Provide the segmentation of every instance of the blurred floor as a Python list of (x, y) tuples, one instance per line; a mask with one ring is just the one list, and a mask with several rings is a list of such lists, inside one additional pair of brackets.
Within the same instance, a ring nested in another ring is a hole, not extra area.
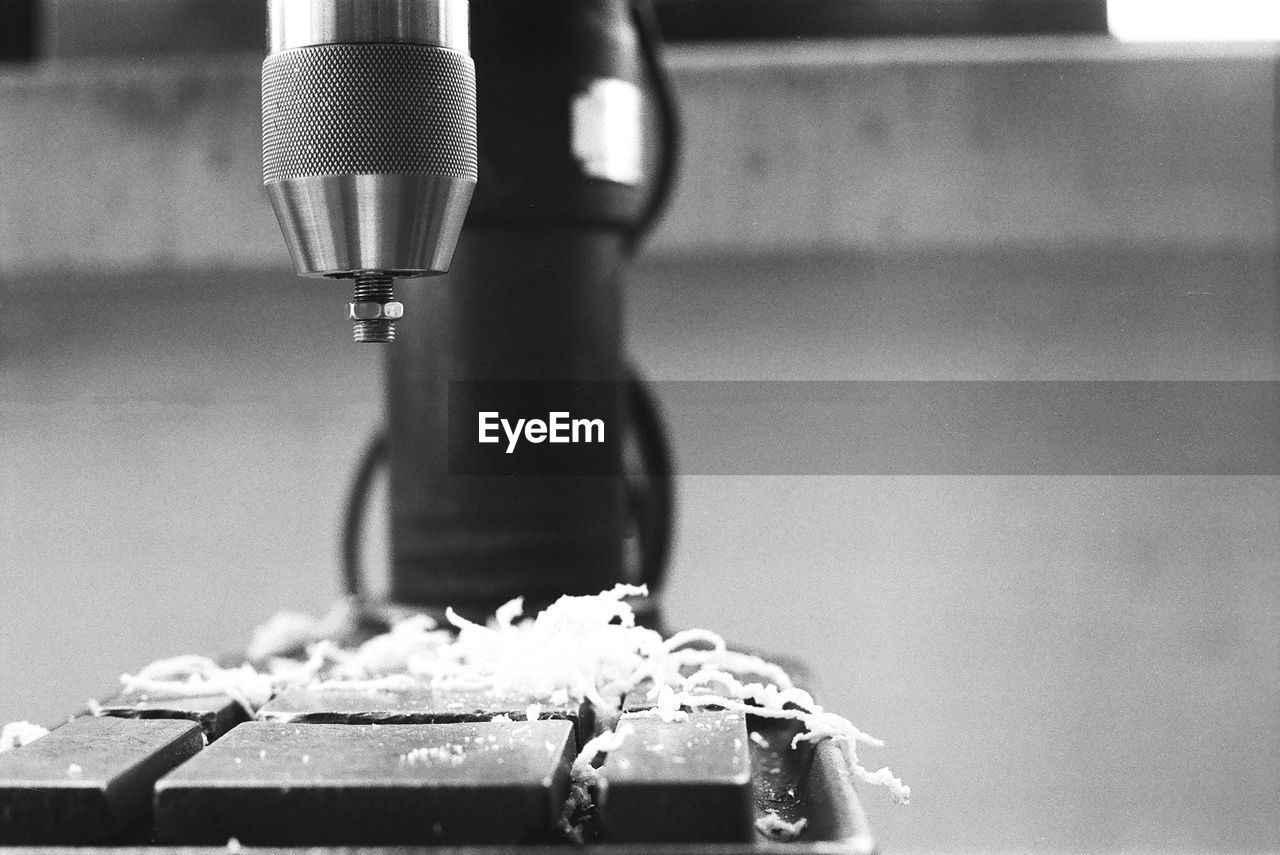
[[(737, 640), (810, 658), (833, 707), (890, 744), (865, 759), (893, 766), (916, 790), (911, 807), (894, 809), (880, 792), (865, 793), (887, 851), (1266, 850), (1280, 838), (1280, 525), (1280, 477), (683, 478), (677, 562), (667, 600), (674, 623), (712, 626)], [(0, 717), (55, 721), (125, 671), (163, 654), (228, 649), (277, 608), (320, 610), (336, 595), (336, 518), (356, 451), (380, 416), (379, 354), (349, 345), (339, 290), (279, 272), (4, 282), (0, 366)], [(1280, 297), (1271, 253), (1227, 252), (1172, 255), (1102, 252), (649, 263), (629, 285), (631, 350), (650, 377), (671, 379), (1280, 379)], [(684, 432), (719, 429), (674, 416)]]

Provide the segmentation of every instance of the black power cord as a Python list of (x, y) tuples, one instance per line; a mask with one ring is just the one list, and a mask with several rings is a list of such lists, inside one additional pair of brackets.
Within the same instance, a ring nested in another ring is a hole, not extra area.
[(662, 53), (663, 41), (653, 0), (632, 0), (631, 9), (637, 32), (639, 46), (646, 65), (655, 96), (659, 115), (660, 153), (652, 191), (637, 228), (628, 239), (628, 253), (634, 255), (657, 223), (673, 196), (678, 172), (678, 161), (682, 146), (683, 132), (672, 84)]
[(365, 594), (362, 565), (362, 549), (364, 521), (372, 485), (378, 469), (386, 463), (388, 458), (388, 443), (384, 431), (378, 431), (372, 437), (361, 456), (350, 489), (344, 514), (341, 538), (341, 566), (345, 595), (357, 599)]
[(639, 567), (640, 581), (654, 591), (660, 590), (664, 584), (669, 566), (675, 525), (675, 499), (673, 455), (658, 403), (649, 385), (632, 368), (627, 379), (627, 400), (631, 433), (640, 458), (640, 470), (629, 486), (640, 548)]

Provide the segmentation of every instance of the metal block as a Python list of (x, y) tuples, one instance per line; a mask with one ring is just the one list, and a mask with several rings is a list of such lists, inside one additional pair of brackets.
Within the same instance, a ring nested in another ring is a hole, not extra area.
[(194, 760), (156, 784), (156, 838), (165, 843), (221, 845), (231, 838), (253, 845), (331, 845), (508, 844), (550, 840), (567, 792), (573, 748), (569, 721), (539, 721), (396, 725), (294, 724), (279, 722), (249, 722), (234, 729)]
[(208, 741), (214, 741), (235, 726), (249, 718), (247, 711), (238, 703), (224, 695), (158, 700), (153, 700), (143, 693), (126, 692), (102, 704), (101, 712), (105, 716), (140, 719), (181, 719), (195, 722), (200, 725)]
[(755, 839), (750, 761), (745, 716), (735, 712), (692, 712), (686, 721), (666, 722), (656, 718), (623, 718), (635, 730), (607, 757), (602, 770), (607, 786), (601, 808), (606, 840), (618, 842), (722, 842), (749, 841)]
[(153, 783), (176, 766), (201, 751), (203, 744), (200, 726), (188, 721), (142, 721), (110, 717), (85, 717), (74, 720), (26, 746), (0, 754), (0, 844), (76, 844), (109, 841), (147, 816)]

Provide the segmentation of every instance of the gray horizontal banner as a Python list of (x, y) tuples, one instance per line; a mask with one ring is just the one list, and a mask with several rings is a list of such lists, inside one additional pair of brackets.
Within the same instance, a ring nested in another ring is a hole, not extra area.
[(1280, 381), (984, 381), (756, 382), (679, 381), (651, 384), (669, 426), (678, 474), (721, 475), (1280, 475)]

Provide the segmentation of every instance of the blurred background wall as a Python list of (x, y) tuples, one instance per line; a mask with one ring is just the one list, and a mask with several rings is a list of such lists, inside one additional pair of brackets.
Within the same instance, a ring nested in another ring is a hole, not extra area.
[[(687, 161), (673, 211), (628, 284), (628, 335), (635, 360), (651, 378), (730, 380), (1280, 380), (1280, 302), (1275, 265), (1274, 52), (1272, 46), (1124, 46), (1102, 35), (682, 45), (670, 55), (688, 126)], [(168, 49), (12, 65), (0, 70), (0, 718), (54, 722), (127, 671), (161, 655), (232, 648), (277, 608), (320, 611), (337, 595), (337, 520), (357, 450), (381, 419), (380, 354), (348, 344), (338, 291), (294, 277), (259, 184), (257, 53)], [(886, 851), (1266, 851), (1280, 831), (1280, 477), (1259, 476), (683, 477), (677, 557), (666, 601), (673, 623), (711, 626), (740, 641), (809, 658), (832, 706), (890, 744), (866, 759), (893, 766), (916, 791), (910, 808), (864, 794)], [(670, 411), (676, 449), (726, 430), (695, 412)], [(737, 442), (771, 441), (767, 407)], [(86, 2), (43, 5), (45, 21)], [(380, 567), (386, 538), (375, 537), (368, 555)]]

